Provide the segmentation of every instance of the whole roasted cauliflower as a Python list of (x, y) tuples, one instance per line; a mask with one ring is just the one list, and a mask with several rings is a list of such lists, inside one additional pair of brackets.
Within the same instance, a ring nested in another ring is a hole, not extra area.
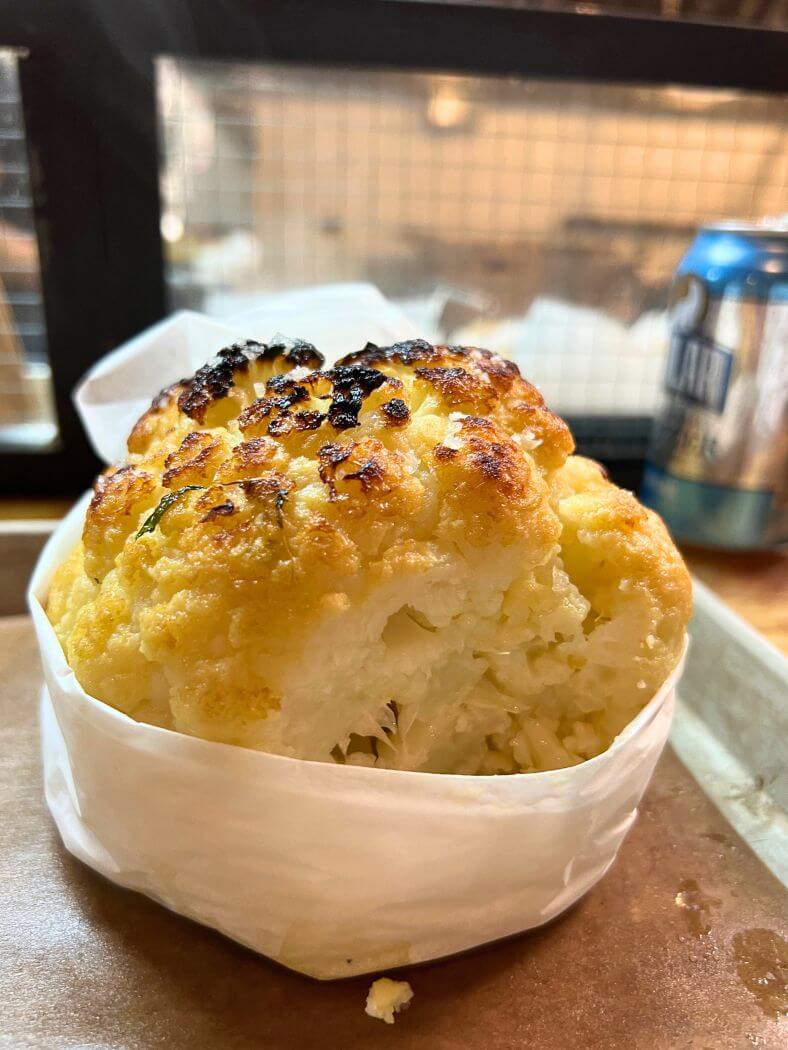
[(86, 692), (139, 720), (205, 738), (305, 759), (435, 772), (494, 774), (551, 769), (576, 764), (603, 751), (658, 688), (679, 659), (690, 610), (689, 576), (660, 519), (607, 480), (599, 465), (574, 455), (570, 431), (511, 363), (475, 347), (437, 346), (418, 340), (353, 352), (328, 369), (312, 344), (283, 340), (272, 346), (249, 342), (229, 346), (193, 376), (160, 393), (128, 438), (128, 461), (98, 478), (79, 545), (59, 569), (49, 591), (48, 612), (72, 669)]

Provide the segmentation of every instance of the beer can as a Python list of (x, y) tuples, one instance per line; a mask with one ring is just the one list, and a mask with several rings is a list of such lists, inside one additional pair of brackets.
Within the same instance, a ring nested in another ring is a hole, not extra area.
[(670, 298), (670, 337), (662, 404), (655, 422), (641, 493), (643, 501), (658, 511), (678, 539), (706, 546), (747, 549), (770, 548), (788, 541), (788, 225), (781, 221), (770, 226), (730, 222), (702, 228), (678, 267)]

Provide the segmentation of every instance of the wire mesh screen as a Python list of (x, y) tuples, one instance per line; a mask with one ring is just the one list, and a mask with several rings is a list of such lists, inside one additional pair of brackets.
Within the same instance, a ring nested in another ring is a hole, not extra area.
[(278, 65), (241, 65), (164, 59), (158, 63), (162, 167), (162, 223), (171, 303), (227, 316), (264, 292), (321, 282), (369, 279), (405, 308), (427, 337), (472, 342), (511, 355), (557, 410), (577, 414), (649, 415), (657, 401), (665, 344), (665, 304), (672, 271), (699, 224), (715, 219), (759, 217), (785, 208), (788, 155), (783, 99), (676, 87), (651, 88)]
[(25, 135), (18, 76), (18, 53), (9, 49), (0, 49), (0, 447), (39, 449), (49, 447), (56, 436), (41, 289), (38, 249), (34, 226)]

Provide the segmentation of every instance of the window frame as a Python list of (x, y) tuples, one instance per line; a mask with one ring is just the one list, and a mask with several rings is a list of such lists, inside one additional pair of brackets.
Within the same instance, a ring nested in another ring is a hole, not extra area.
[[(26, 49), (19, 67), (41, 267), (42, 292), (60, 438), (58, 448), (43, 452), (0, 452), (0, 495), (76, 495), (102, 466), (88, 446), (70, 397), (76, 382), (101, 355), (167, 314), (160, 218), (155, 58), (160, 55), (228, 61), (278, 61), (402, 70), (418, 70), (746, 89), (769, 93), (788, 93), (788, 63), (784, 62), (786, 37), (782, 31), (624, 16), (531, 10), (519, 6), (436, 3), (411, 0), (234, 0), (232, 7), (193, 0), (150, 0), (131, 5), (118, 0), (27, 0), (26, 4), (0, 0), (0, 45)], [(636, 485), (646, 447), (649, 419), (624, 419), (620, 440), (595, 417), (573, 418), (581, 449), (604, 459), (623, 482)]]

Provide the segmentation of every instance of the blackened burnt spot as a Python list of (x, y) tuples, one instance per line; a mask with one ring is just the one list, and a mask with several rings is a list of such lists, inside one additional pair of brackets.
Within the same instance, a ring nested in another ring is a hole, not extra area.
[(490, 379), (496, 386), (508, 389), (511, 385), (520, 375), (519, 367), (513, 362), (499, 356), (485, 349), (474, 347), (464, 348), (474, 360), (476, 364)]
[(485, 417), (467, 416), (463, 417), (460, 421), (460, 427), (463, 432), (472, 432), (477, 431), (486, 434), (494, 434), (495, 428), (491, 420)]
[(254, 341), (233, 344), (220, 350), (216, 357), (197, 371), (178, 399), (179, 408), (190, 417), (202, 422), (211, 403), (225, 397), (234, 384), (236, 373), (247, 371), (251, 362), (261, 359), (268, 348)]
[[(422, 339), (415, 339), (383, 347), (369, 343), (361, 350), (345, 356), (337, 364), (341, 366), (357, 365), (372, 366), (399, 363), (409, 367), (418, 365), (437, 366), (463, 366), (471, 371), (476, 382), (486, 380), (498, 392), (508, 390), (520, 375), (519, 370), (515, 364), (485, 349), (469, 346), (437, 344), (433, 345)], [(469, 382), (457, 373), (454, 379), (454, 386), (458, 394), (457, 384)], [(441, 376), (433, 376), (437, 380), (441, 380)], [(450, 383), (453, 377), (447, 376)]]
[[(329, 383), (330, 377), (330, 371), (324, 371), (316, 370), (299, 377), (298, 382), (310, 388), (315, 388), (322, 387)], [(313, 391), (313, 396), (316, 396)]]
[(433, 454), (436, 460), (440, 462), (449, 462), (455, 459), (459, 455), (459, 450), (442, 444), (438, 444), (433, 449)]
[(278, 398), (282, 407), (287, 407), (304, 400), (309, 396), (307, 389), (300, 382), (289, 377), (285, 374), (277, 374), (270, 377), (266, 383), (266, 393), (273, 398)]
[(290, 432), (293, 428), (293, 423), (292, 416), (286, 411), (281, 413), (278, 417), (272, 420), (268, 426), (267, 433), (272, 436), (281, 436)]
[(345, 480), (359, 480), (363, 491), (367, 492), (385, 477), (385, 471), (381, 463), (373, 457), (364, 462), (362, 466), (356, 471), (345, 475)]
[(292, 339), (276, 336), (266, 350), (264, 359), (271, 360), (281, 356), (294, 367), (306, 367), (312, 369), (320, 369), (326, 360), (313, 344), (301, 339)]
[(381, 410), (388, 424), (394, 426), (402, 425), (408, 422), (410, 417), (410, 412), (405, 402), (399, 398), (395, 398), (386, 402), (381, 406)]
[(216, 357), (197, 371), (192, 379), (187, 382), (178, 400), (179, 408), (186, 414), (200, 422), (204, 420), (205, 414), (211, 403), (225, 397), (234, 385), (236, 375), (247, 371), (251, 363), (257, 361), (273, 361), (281, 357), (291, 366), (319, 367), (324, 361), (313, 345), (300, 340), (279, 340), (269, 346), (250, 340), (233, 344), (220, 350)]
[(483, 475), (490, 480), (499, 480), (503, 474), (505, 463), (504, 448), (496, 444), (491, 444), (486, 448), (474, 452), (472, 458), (474, 464)]
[(517, 457), (513, 448), (509, 445), (474, 436), (469, 439), (470, 462), (486, 481), (495, 482), (506, 495), (513, 495), (521, 486), (521, 482), (518, 478)]
[(283, 410), (291, 408), (295, 404), (308, 400), (309, 393), (306, 387), (294, 381), (277, 375), (268, 380), (266, 387), (267, 398), (263, 399), (271, 402), (273, 406)]
[(281, 412), (279, 416), (271, 421), (268, 427), (268, 434), (272, 436), (282, 436), (295, 431), (306, 431), (318, 429), (325, 417), (322, 413), (315, 411), (304, 411), (293, 413), (286, 410)]
[[(260, 424), (274, 412), (278, 412), (280, 420), (287, 417), (292, 406), (309, 399), (309, 393), (306, 387), (297, 382), (282, 375), (278, 375), (270, 378), (266, 384), (266, 396), (257, 399), (239, 415), (238, 423), (242, 432)], [(292, 427), (286, 423), (277, 424), (279, 420), (274, 420), (269, 427), (269, 434), (287, 433)]]
[(257, 399), (241, 412), (238, 418), (238, 424), (242, 432), (243, 432), (260, 423), (269, 416), (276, 406), (276, 398), (264, 397)]
[(329, 501), (334, 501), (337, 497), (335, 480), (337, 467), (349, 458), (356, 446), (353, 441), (347, 445), (341, 445), (333, 443), (322, 446), (318, 451), (319, 466), (318, 470), (321, 481), (329, 488)]
[(233, 514), (235, 510), (234, 504), (228, 501), (217, 505), (213, 507), (202, 517), (201, 522), (206, 523), (211, 521), (221, 516), (228, 516)]
[(319, 428), (324, 418), (322, 413), (315, 411), (301, 411), (293, 414), (293, 423), (294, 429), (301, 431), (306, 430), (314, 430)]
[(320, 463), (329, 466), (334, 467), (347, 460), (352, 453), (356, 444), (352, 442), (347, 445), (341, 445), (334, 443), (327, 444), (321, 447), (318, 451), (318, 456)]
[(332, 369), (325, 374), (332, 382), (332, 400), (327, 413), (327, 420), (338, 430), (350, 429), (359, 425), (359, 415), (364, 399), (381, 386), (386, 380), (386, 375), (374, 369), (351, 366)]
[(419, 362), (435, 360), (439, 355), (439, 351), (424, 339), (415, 339), (394, 344), (390, 346), (382, 347), (369, 343), (361, 350), (345, 356), (337, 362), (337, 367), (357, 365), (372, 365), (394, 361), (399, 361), (409, 366)]

